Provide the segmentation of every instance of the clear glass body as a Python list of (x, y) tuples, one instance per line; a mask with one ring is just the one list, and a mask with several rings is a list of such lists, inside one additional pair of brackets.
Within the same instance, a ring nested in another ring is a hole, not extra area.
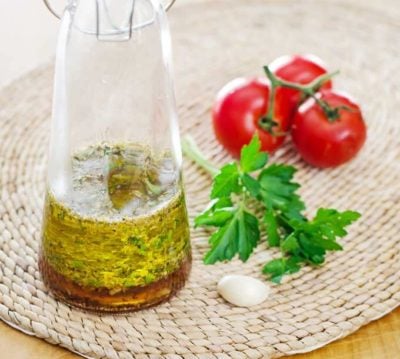
[(45, 283), (56, 297), (72, 305), (98, 312), (117, 312), (133, 310), (151, 306), (167, 299), (183, 286), (190, 270), (191, 256), (188, 221), (181, 178), (181, 153), (171, 72), (170, 38), (165, 12), (159, 0), (81, 0), (70, 2), (63, 16), (59, 38), (56, 63), (52, 127), (40, 257), (40, 269)]

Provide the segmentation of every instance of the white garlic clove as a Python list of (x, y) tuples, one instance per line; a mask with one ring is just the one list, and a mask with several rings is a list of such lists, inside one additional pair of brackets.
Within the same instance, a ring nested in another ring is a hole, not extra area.
[(248, 307), (260, 304), (266, 300), (270, 292), (270, 287), (262, 281), (252, 277), (241, 275), (226, 275), (219, 282), (217, 288), (218, 293), (227, 301), (235, 306)]

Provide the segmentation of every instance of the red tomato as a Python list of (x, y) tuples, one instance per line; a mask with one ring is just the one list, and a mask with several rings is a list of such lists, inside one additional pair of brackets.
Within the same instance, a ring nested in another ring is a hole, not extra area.
[[(275, 59), (269, 66), (270, 70), (278, 77), (284, 80), (304, 85), (310, 83), (318, 77), (327, 73), (327, 70), (321, 59), (314, 55), (296, 55), (292, 56), (286, 55)], [(277, 90), (277, 96), (282, 97), (282, 115), (292, 118), (303, 97), (299, 91), (292, 89), (279, 87)], [(321, 88), (330, 89), (332, 85), (331, 81), (327, 81)]]
[(257, 132), (261, 142), (263, 151), (272, 152), (276, 150), (284, 141), (284, 137), (282, 134), (288, 130), (289, 123), (288, 119), (281, 116), (280, 111), (280, 98), (276, 95), (274, 119), (278, 126), (273, 127), (273, 132), (279, 135), (273, 135), (262, 128), (261, 119), (267, 114), (268, 101), (270, 89), (268, 80), (263, 78), (257, 79), (252, 79), (238, 78), (225, 85), (218, 94), (212, 113), (214, 130), (218, 140), (233, 157), (240, 157), (240, 152), (242, 147), (250, 142), (255, 133)]
[(292, 136), (294, 144), (300, 154), (306, 162), (317, 167), (324, 168), (338, 166), (352, 159), (359, 151), (362, 147), (366, 139), (366, 126), (359, 106), (347, 96), (338, 92), (327, 90), (323, 90), (316, 95), (334, 108), (342, 106), (348, 107), (339, 110), (339, 117), (335, 120), (329, 120), (324, 112), (314, 99), (310, 98), (300, 106), (295, 115), (292, 127)]

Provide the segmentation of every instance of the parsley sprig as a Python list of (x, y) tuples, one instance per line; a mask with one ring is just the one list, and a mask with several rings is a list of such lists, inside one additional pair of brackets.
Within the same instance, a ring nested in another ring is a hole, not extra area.
[[(340, 251), (343, 247), (336, 241), (347, 234), (346, 227), (358, 219), (361, 215), (353, 210), (340, 212), (334, 209), (320, 208), (313, 219), (308, 219), (304, 216), (305, 204), (297, 192), (300, 185), (293, 180), (296, 170), (293, 166), (281, 164), (268, 164), (268, 154), (261, 151), (261, 144), (257, 134), (249, 144), (242, 148), (240, 161), (226, 164), (219, 171), (205, 159), (191, 138), (183, 139), (183, 149), (185, 154), (211, 173), (214, 177), (211, 192), (211, 202), (207, 209), (195, 218), (195, 226), (215, 227), (215, 230), (209, 239), (210, 249), (204, 257), (205, 264), (213, 264), (217, 262), (230, 260), (237, 255), (243, 262), (247, 261), (260, 241), (261, 231), (265, 230), (269, 246), (280, 247), (281, 256), (266, 263), (262, 271), (275, 283), (280, 283), (283, 276), (297, 272), (305, 265), (319, 266), (325, 262), (325, 257), (328, 251)], [(262, 209), (263, 215), (257, 215), (257, 209)]]

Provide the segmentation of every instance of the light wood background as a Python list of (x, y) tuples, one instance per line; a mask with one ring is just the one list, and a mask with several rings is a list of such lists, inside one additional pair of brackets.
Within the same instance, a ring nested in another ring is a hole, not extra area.
[[(10, 83), (13, 80), (43, 63), (50, 60), (54, 55), (56, 43), (59, 21), (50, 14), (45, 7), (42, 0), (11, 0), (13, 1), (0, 0), (0, 86)], [(368, 7), (377, 11), (383, 6), (382, 2), (374, 0), (352, 0), (360, 2), (364, 7)], [(209, 1), (211, 5), (214, 0), (177, 0), (174, 7), (183, 6), (188, 3)], [(399, 0), (385, 0), (385, 6), (391, 6), (393, 8), (399, 8)], [(58, 9), (62, 8), (62, 5), (66, 3), (66, 0), (49, 0)]]
[[(49, 60), (54, 54), (56, 34), (59, 23), (47, 12), (40, 0), (31, 1), (21, 0), (0, 1), (0, 86), (9, 82), (42, 63)], [(294, 359), (393, 359), (400, 358), (400, 308), (385, 317), (362, 328), (357, 332), (350, 336), (311, 353), (293, 356)], [(61, 348), (46, 343), (39, 339), (28, 336), (0, 322), (0, 358), (9, 359), (75, 359), (80, 357)], [(379, 10), (380, 3), (373, 0), (360, 0), (364, 6), (371, 6)], [(192, 1), (205, 1), (203, 0), (178, 0), (176, 6)], [(398, 0), (392, 0), (395, 7)]]
[[(345, 338), (313, 352), (301, 355), (292, 356), (293, 359), (395, 359), (400, 358), (400, 308), (385, 317), (362, 328), (355, 333)], [(50, 345), (39, 339), (30, 337), (15, 330), (0, 321), (0, 358), (9, 359), (78, 359), (80, 357), (56, 346)]]

